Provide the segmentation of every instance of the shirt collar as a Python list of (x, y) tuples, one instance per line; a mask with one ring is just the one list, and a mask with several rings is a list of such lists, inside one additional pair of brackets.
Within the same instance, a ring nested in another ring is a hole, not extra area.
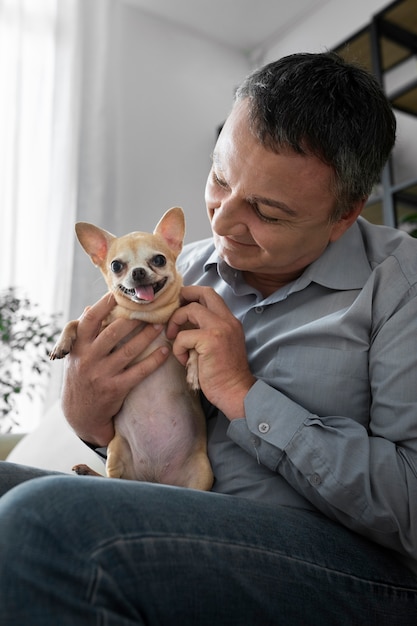
[(345, 290), (362, 288), (369, 277), (372, 271), (367, 255), (361, 232), (357, 222), (352, 225), (337, 241), (330, 243), (322, 255), (307, 268), (299, 280), (306, 286), (309, 282), (314, 282), (333, 289)]
[[(363, 239), (357, 221), (337, 241), (330, 243), (322, 255), (308, 267), (300, 277), (293, 284), (293, 291), (302, 289), (312, 282), (317, 283), (332, 289), (343, 290), (358, 289), (362, 288), (372, 271), (366, 252)], [(205, 272), (213, 265), (218, 265), (218, 272), (223, 265), (223, 271), (228, 268), (228, 274), (236, 279), (238, 274), (225, 264), (214, 249), (204, 266)]]

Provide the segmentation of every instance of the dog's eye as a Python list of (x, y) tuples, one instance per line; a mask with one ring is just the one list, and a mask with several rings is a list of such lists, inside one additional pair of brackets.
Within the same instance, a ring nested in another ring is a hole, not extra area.
[(117, 274), (121, 272), (124, 267), (124, 263), (118, 260), (114, 260), (111, 264), (111, 271)]
[(151, 262), (155, 267), (164, 267), (166, 264), (166, 258), (161, 254), (159, 254), (154, 256)]

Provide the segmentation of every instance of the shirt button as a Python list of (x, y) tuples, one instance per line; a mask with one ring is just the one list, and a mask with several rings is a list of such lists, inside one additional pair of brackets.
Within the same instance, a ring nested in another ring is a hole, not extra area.
[(270, 429), (270, 428), (269, 424), (263, 422), (259, 424), (258, 427), (259, 432), (266, 434)]
[(311, 484), (316, 486), (320, 485), (322, 481), (320, 476), (316, 473), (315, 473), (311, 476), (310, 480)]
[(255, 312), (258, 314), (262, 314), (264, 310), (264, 307), (262, 306), (259, 306), (255, 307)]

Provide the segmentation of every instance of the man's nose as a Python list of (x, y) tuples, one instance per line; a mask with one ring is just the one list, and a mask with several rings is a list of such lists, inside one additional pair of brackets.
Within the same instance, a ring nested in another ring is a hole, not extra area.
[(247, 205), (238, 198), (230, 195), (228, 198), (223, 200), (218, 207), (214, 209), (212, 220), (212, 226), (217, 234), (240, 234), (247, 230), (246, 220), (247, 212)]

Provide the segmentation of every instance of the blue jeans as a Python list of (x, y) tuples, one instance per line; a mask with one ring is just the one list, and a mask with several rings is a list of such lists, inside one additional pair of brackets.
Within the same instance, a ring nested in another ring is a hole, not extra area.
[[(12, 489), (0, 499), (0, 625), (48, 626), (157, 624), (164, 626), (202, 626), (331, 625), (404, 626), (417, 624), (417, 577), (399, 563), (391, 553), (342, 527), (318, 513), (285, 507), (271, 507), (236, 497), (143, 483), (99, 478), (58, 475), (33, 479)], [(0, 463), (0, 485), (18, 483), (21, 469), (10, 464)]]

